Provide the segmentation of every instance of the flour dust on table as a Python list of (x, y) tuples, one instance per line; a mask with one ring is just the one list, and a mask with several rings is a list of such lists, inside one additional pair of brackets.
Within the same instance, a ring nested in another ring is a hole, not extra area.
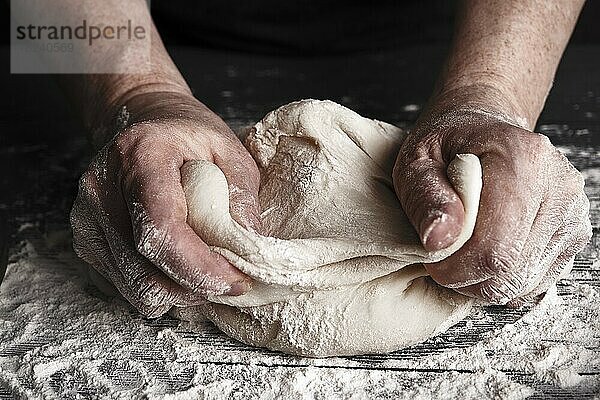
[(482, 183), (480, 160), (472, 154), (458, 155), (449, 165), (447, 173), (465, 208), (465, 223), (458, 240), (448, 249), (427, 253), (403, 211), (393, 189), (392, 169), (405, 133), (390, 124), (365, 118), (342, 106), (329, 101), (303, 100), (286, 105), (270, 113), (251, 129), (246, 140), (246, 146), (258, 164), (261, 176), (259, 197), (263, 229), (260, 233), (245, 228), (234, 221), (229, 212), (229, 187), (225, 177), (215, 164), (202, 161), (188, 162), (182, 169), (182, 180), (188, 204), (188, 222), (210, 246), (255, 281), (252, 291), (242, 296), (211, 296), (207, 305), (177, 310), (179, 318), (193, 320), (205, 315), (227, 334), (245, 343), (293, 354), (317, 357), (389, 352), (423, 341), (447, 329), (468, 314), (473, 300), (433, 283), (420, 263), (438, 262), (458, 250), (471, 236), (476, 220)]

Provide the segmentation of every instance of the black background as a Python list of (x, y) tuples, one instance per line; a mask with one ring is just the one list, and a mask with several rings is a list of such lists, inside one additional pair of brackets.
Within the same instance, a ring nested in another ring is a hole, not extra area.
[[(180, 0), (170, 2), (157, 0), (152, 3), (154, 17), (170, 52), (195, 93), (212, 109), (227, 120), (236, 115), (255, 121), (273, 108), (290, 101), (307, 97), (331, 99), (346, 105), (367, 117), (410, 124), (418, 114), (401, 112), (403, 104), (424, 104), (432, 88), (451, 36), (455, 2), (442, 0), (398, 2), (402, 7), (385, 0), (386, 10), (405, 10), (396, 20), (407, 22), (399, 25), (402, 41), (371, 40), (385, 31), (374, 28), (376, 35), (361, 39), (359, 55), (341, 54), (326, 56), (321, 53), (335, 46), (336, 40), (329, 39), (320, 48), (313, 37), (309, 44), (294, 42), (293, 28), (275, 45), (263, 41), (254, 47), (248, 42), (259, 37), (260, 30), (243, 20), (253, 9), (240, 9), (223, 20), (218, 20), (225, 42), (219, 43), (219, 35), (211, 34), (200, 40), (193, 31), (199, 25), (178, 23), (165, 9), (170, 5), (187, 3)], [(0, 39), (4, 44), (0, 49), (0, 208), (6, 205), (30, 209), (29, 200), (36, 202), (35, 193), (56, 191), (50, 198), (61, 202), (62, 218), (70, 206), (76, 187), (76, 178), (88, 162), (91, 154), (84, 144), (85, 132), (79, 123), (74, 108), (65, 99), (53, 76), (37, 75), (10, 75), (9, 70), (9, 2), (0, 2), (0, 13), (5, 33)], [(589, 119), (586, 115), (596, 115), (600, 57), (600, 0), (588, 0), (559, 70), (540, 123), (570, 124), (576, 128), (595, 130), (596, 119)], [(59, 185), (47, 180), (44, 163), (58, 155), (67, 157), (68, 174), (59, 176), (66, 181)], [(342, 20), (345, 26), (364, 31), (365, 25), (354, 26), (349, 16), (359, 10), (363, 2), (345, 2), (354, 6)], [(230, 50), (216, 52), (195, 52), (192, 47), (225, 47)], [(228, 78), (226, 70), (232, 65), (239, 66), (241, 73), (234, 79)], [(232, 32), (240, 32), (241, 23), (249, 33), (247, 37), (235, 36)], [(238, 97), (224, 98), (221, 93), (232, 88)], [(307, 56), (301, 60), (290, 56), (294, 50)], [(581, 138), (594, 141), (596, 136), (592, 134)], [(349, 40), (337, 31), (340, 42)], [(288, 20), (296, 15), (292, 10), (286, 14)], [(345, 51), (342, 45), (333, 51), (339, 53)], [(247, 54), (250, 49), (263, 54)], [(393, 47), (384, 51), (377, 46)], [(368, 55), (369, 42), (374, 46)], [(266, 18), (260, 12), (257, 18)], [(299, 1), (305, 5), (313, 2)]]
[[(156, 0), (151, 3), (153, 16), (160, 32), (167, 44), (180, 44), (212, 46), (220, 45), (232, 48), (243, 48), (256, 33), (251, 30), (253, 23), (248, 18), (263, 21), (276, 21), (280, 25), (290, 25), (289, 33), (294, 33), (295, 28), (307, 35), (306, 23), (313, 19), (328, 21), (332, 31), (339, 30), (341, 26), (352, 27), (367, 14), (366, 22), (359, 23), (359, 27), (378, 24), (378, 19), (397, 22), (397, 28), (403, 35), (395, 35), (403, 44), (434, 43), (447, 43), (450, 38), (457, 0), (430, 0), (416, 1), (380, 0), (378, 6), (380, 11), (365, 1), (309, 0), (288, 2), (267, 0), (258, 1), (236, 0), (197, 1), (191, 0)], [(600, 44), (600, 0), (587, 0), (574, 33), (571, 42), (577, 44)], [(0, 44), (10, 44), (10, 10), (8, 1), (1, 1), (0, 6), (1, 24), (5, 34), (0, 36)], [(259, 7), (260, 2), (268, 5), (289, 3), (295, 5), (284, 9), (275, 7), (273, 12), (265, 14), (265, 6)], [(343, 3), (345, 12), (332, 10), (336, 3)], [(293, 39), (288, 35), (282, 39), (284, 43), (293, 44)], [(307, 14), (306, 10), (313, 8), (315, 12)], [(287, 10), (283, 16), (275, 13)], [(376, 48), (379, 43), (372, 43)]]

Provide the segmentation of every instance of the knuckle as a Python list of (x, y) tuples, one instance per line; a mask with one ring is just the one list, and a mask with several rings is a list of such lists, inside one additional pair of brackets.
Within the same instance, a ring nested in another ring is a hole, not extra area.
[(82, 175), (79, 180), (78, 191), (77, 197), (81, 202), (86, 203), (92, 203), (97, 197), (99, 187), (99, 183), (98, 179), (96, 175), (92, 169), (87, 169)]
[(141, 313), (148, 317), (156, 317), (161, 315), (169, 309), (174, 304), (173, 297), (173, 292), (161, 282), (157, 280), (155, 275), (141, 280), (139, 284), (137, 292), (138, 308)]
[(154, 161), (154, 156), (157, 148), (162, 142), (160, 139), (161, 135), (151, 133), (143, 131), (144, 127), (138, 126), (133, 126), (116, 136), (112, 144), (111, 152), (116, 159), (117, 163), (124, 169), (125, 175), (129, 175), (129, 171), (126, 167), (132, 165), (137, 165), (145, 162)]
[(498, 305), (503, 305), (509, 302), (512, 298), (505, 293), (501, 286), (491, 285), (493, 284), (489, 284), (482, 286), (480, 291), (482, 299), (491, 304)]
[(562, 216), (563, 220), (563, 225), (576, 225), (582, 222), (582, 221), (587, 215), (589, 211), (589, 202), (584, 193), (571, 193), (573, 192), (563, 194), (564, 197), (558, 201), (558, 216)]
[(481, 294), (483, 299), (493, 304), (505, 304), (518, 297), (526, 290), (526, 279), (521, 275), (517, 273), (512, 274), (504, 275), (500, 275), (484, 283), (481, 288)]
[(395, 181), (396, 185), (396, 190), (398, 190), (401, 198), (401, 201), (411, 203), (418, 203), (418, 197), (425, 193), (429, 193), (429, 188), (434, 182), (424, 178), (430, 175), (430, 171), (435, 167), (433, 160), (420, 158), (405, 163), (402, 167), (398, 166), (403, 163), (396, 163), (396, 170), (397, 172)]
[(508, 245), (501, 242), (498, 242), (490, 246), (481, 246), (484, 249), (480, 256), (480, 267), (485, 271), (493, 274), (504, 275), (508, 275), (517, 268), (518, 250), (513, 247), (515, 246)]
[[(554, 148), (547, 137), (541, 134), (520, 130), (504, 138), (506, 148), (509, 149), (513, 159), (518, 161), (519, 164), (523, 166), (524, 170), (531, 174), (533, 170), (537, 173), (546, 168), (551, 154)], [(515, 141), (515, 136), (517, 137)]]
[(122, 172), (122, 176), (124, 180), (130, 179), (133, 172), (132, 166), (138, 164), (139, 160), (139, 153), (141, 152), (136, 151), (135, 145), (130, 143), (131, 139), (123, 140), (124, 143), (115, 143), (113, 154), (114, 159), (115, 157), (116, 164)]
[(112, 145), (113, 149), (122, 154), (127, 153), (130, 148), (137, 143), (139, 139), (139, 135), (136, 130), (132, 126), (122, 131), (113, 138)]
[(97, 270), (98, 264), (96, 258), (92, 254), (91, 250), (85, 243), (80, 240), (74, 238), (73, 243), (73, 249), (76, 255), (81, 259), (87, 263), (91, 265)]
[(569, 192), (584, 195), (585, 180), (582, 174), (565, 158), (559, 167), (557, 173), (559, 182), (563, 189)]
[(498, 243), (482, 253), (480, 261), (480, 266), (485, 275), (491, 276), (490, 278), (481, 284), (480, 292), (483, 299), (494, 304), (505, 304), (514, 299), (524, 292), (527, 286), (529, 277), (527, 269), (523, 268), (523, 263), (519, 261), (519, 250), (514, 246), (506, 245)]
[(581, 193), (584, 193), (583, 190), (585, 186), (585, 179), (584, 177), (578, 170), (574, 169), (573, 179), (574, 183)]
[(555, 217), (563, 219), (559, 229), (559, 230), (568, 237), (575, 238), (584, 237), (588, 238), (591, 237), (592, 230), (589, 215), (590, 204), (588, 198), (583, 194), (567, 194), (568, 197), (563, 200), (558, 202), (558, 205), (555, 209)]
[(95, 244), (102, 241), (103, 233), (97, 225), (93, 216), (84, 208), (74, 208), (71, 213), (71, 221), (73, 241), (73, 247), (76, 254), (81, 258), (89, 263), (89, 255), (95, 253), (94, 250), (97, 246)]
[(140, 283), (138, 294), (140, 300), (144, 305), (149, 306), (156, 306), (160, 305), (164, 303), (168, 296), (164, 287), (154, 280), (152, 279), (143, 279)]
[(593, 235), (593, 229), (590, 221), (587, 217), (583, 222), (580, 223), (580, 227), (578, 231), (573, 235), (572, 245), (574, 249), (574, 252), (578, 252), (582, 250), (588, 244), (591, 239)]
[(153, 262), (159, 260), (169, 244), (170, 240), (170, 236), (168, 232), (168, 228), (166, 223), (158, 222), (159, 223), (147, 220), (142, 221), (136, 220), (134, 231), (134, 241), (136, 250), (142, 255)]
[[(439, 134), (429, 132), (424, 134), (414, 132), (409, 134), (404, 142), (401, 146), (396, 161), (395, 168), (399, 171), (411, 168), (423, 161), (430, 158), (433, 153), (438, 153), (441, 146), (441, 139)], [(437, 152), (432, 149), (438, 149)]]
[(550, 140), (546, 135), (539, 133), (535, 133), (532, 135), (530, 135), (530, 139), (532, 143), (536, 148), (541, 149), (548, 151), (548, 150), (553, 149), (553, 146)]
[(514, 141), (514, 134), (506, 139), (516, 144), (524, 154), (530, 156), (527, 158), (533, 159), (542, 157), (543, 158), (548, 157), (549, 154), (554, 151), (554, 147), (551, 143), (548, 137), (543, 134), (520, 130), (517, 134), (518, 139)]

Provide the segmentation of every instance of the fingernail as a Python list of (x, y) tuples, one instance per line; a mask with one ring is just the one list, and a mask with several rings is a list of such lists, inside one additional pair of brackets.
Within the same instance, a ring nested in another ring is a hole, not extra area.
[(244, 279), (242, 280), (231, 283), (230, 289), (228, 293), (228, 295), (234, 296), (238, 296), (243, 294), (247, 292), (251, 289), (252, 285), (252, 281), (249, 279)]
[(425, 221), (424, 227), (421, 231), (421, 240), (424, 247), (427, 251), (432, 251), (441, 250), (446, 248), (455, 242), (457, 237), (460, 232), (460, 228), (457, 223), (454, 217), (445, 213), (440, 213)]
[(433, 219), (431, 222), (427, 222), (425, 225), (425, 229), (421, 229), (421, 240), (424, 245), (429, 241), (431, 233), (436, 227), (439, 223), (441, 223), (443, 219), (446, 214), (441, 214)]

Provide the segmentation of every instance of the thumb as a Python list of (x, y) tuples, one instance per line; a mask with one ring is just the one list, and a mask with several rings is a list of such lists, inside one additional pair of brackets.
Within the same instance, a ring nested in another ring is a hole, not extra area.
[(421, 158), (408, 162), (401, 152), (396, 162), (393, 175), (395, 189), (404, 210), (419, 236), (424, 247), (427, 251), (434, 251), (446, 248), (456, 241), (461, 231), (465, 217), (463, 204), (448, 179), (446, 172), (446, 162), (429, 158)]
[(241, 143), (235, 143), (233, 148), (214, 156), (214, 162), (221, 169), (227, 180), (229, 188), (230, 200), (230, 213), (233, 219), (245, 228), (260, 231), (261, 227), (260, 218), (260, 208), (258, 200), (258, 194), (260, 179), (260, 175), (256, 163)]

